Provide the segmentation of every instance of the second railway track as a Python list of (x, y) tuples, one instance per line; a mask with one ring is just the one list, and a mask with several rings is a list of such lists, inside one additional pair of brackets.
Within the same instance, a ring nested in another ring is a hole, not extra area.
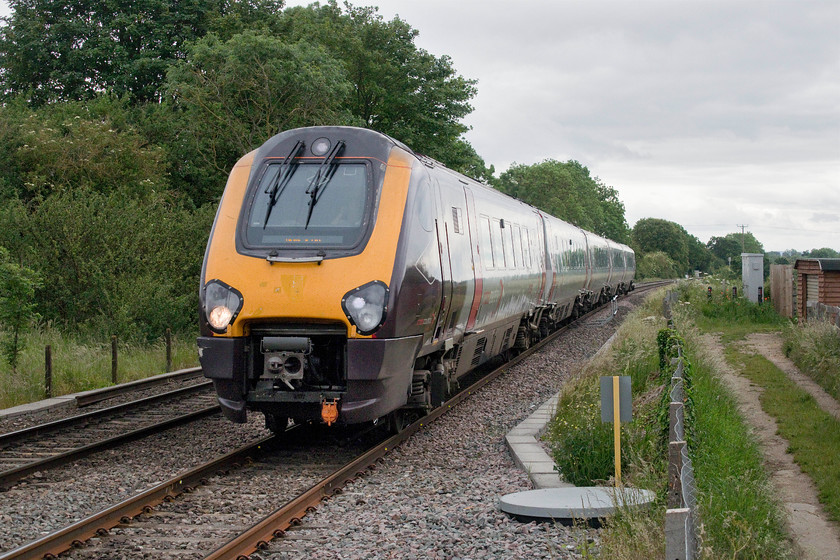
[[(288, 527), (290, 519), (302, 517), (316, 502), (300, 501), (289, 511), (283, 511), (282, 502), (292, 497), (291, 489), (303, 490), (302, 480), (307, 479), (313, 482), (327, 473), (329, 467), (335, 468), (337, 459), (345, 453), (332, 446), (325, 454), (331, 458), (313, 460), (301, 470), (287, 469), (294, 465), (301, 466), (301, 454), (295, 458), (294, 452), (281, 458), (261, 457), (232, 477), (233, 483), (225, 482), (226, 477), (199, 488), (185, 500), (179, 498), (154, 509), (129, 524), (121, 523), (113, 529), (112, 536), (93, 539), (92, 545), (75, 549), (70, 556), (76, 558), (90, 558), (118, 556), (157, 557), (198, 558), (203, 557), (218, 544), (230, 538), (231, 543), (210, 557), (235, 557), (255, 551), (256, 544), (269, 540), (271, 535)], [(276, 508), (280, 522), (272, 521), (257, 535), (232, 539), (237, 524), (242, 525), (241, 519), (252, 521), (262, 515)], [(309, 493), (317, 499), (330, 492), (341, 482), (328, 482), (326, 487), (316, 488)], [(357, 470), (364, 470), (364, 463), (351, 468), (348, 476), (353, 476)], [(599, 326), (607, 323), (603, 319), (593, 322)], [(314, 458), (321, 452), (314, 448), (311, 453)], [(243, 505), (247, 505), (244, 513), (236, 513)], [(290, 543), (296, 542), (293, 537), (283, 548), (288, 549)], [(10, 556), (17, 558), (29, 558), (41, 556)], [(396, 441), (389, 441), (388, 445), (393, 446)]]
[(61, 466), (92, 453), (142, 437), (212, 414), (219, 413), (219, 409), (208, 383), (202, 383), (111, 407), (77, 415), (11, 432), (0, 435), (0, 489), (5, 489), (20, 480), (34, 473)]

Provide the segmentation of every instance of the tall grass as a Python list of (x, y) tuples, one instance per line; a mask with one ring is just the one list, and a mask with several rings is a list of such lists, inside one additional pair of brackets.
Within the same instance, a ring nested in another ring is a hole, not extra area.
[[(16, 373), (12, 371), (5, 361), (0, 362), (0, 409), (44, 399), (45, 347), (51, 345), (52, 359), (52, 395), (57, 396), (111, 385), (111, 341), (94, 341), (68, 335), (48, 325), (38, 327), (27, 335)], [(166, 366), (165, 342), (163, 336), (158, 340), (149, 344), (118, 342), (118, 382), (130, 381), (164, 373)], [(172, 369), (175, 370), (198, 365), (195, 337), (190, 335), (172, 335)]]
[(836, 399), (840, 401), (840, 329), (824, 321), (813, 321), (798, 325), (789, 325), (783, 332), (785, 353), (794, 361), (800, 370), (811, 377), (826, 391)]
[(722, 358), (709, 352), (698, 331), (685, 316), (680, 318), (678, 313), (678, 325), (686, 341), (686, 353), (691, 356), (694, 409), (694, 422), (692, 456), (698, 491), (698, 501), (703, 528), (703, 558), (739, 558), (785, 559), (793, 557), (785, 530), (783, 510), (775, 495), (763, 466), (763, 458), (759, 445), (741, 416), (734, 398), (720, 380), (719, 374), (725, 367)]
[[(549, 426), (548, 438), (561, 473), (570, 468), (581, 475), (577, 484), (599, 482), (612, 476), (611, 454), (597, 447), (613, 445), (602, 433), (597, 403), (598, 375), (627, 374), (633, 379), (634, 421), (622, 427), (623, 482), (656, 491), (660, 499), (645, 511), (621, 512), (606, 521), (595, 550), (586, 549), (583, 556), (624, 560), (646, 560), (664, 557), (664, 496), (667, 489), (666, 457), (662, 443), (666, 428), (663, 423), (664, 377), (670, 378), (668, 362), (660, 374), (657, 335), (664, 325), (661, 315), (663, 291), (649, 298), (644, 306), (625, 320), (610, 350), (596, 357), (573, 383), (564, 388), (555, 420)], [(673, 316), (685, 343), (684, 352), (690, 365), (690, 395), (691, 407), (690, 450), (696, 474), (701, 530), (702, 558), (754, 558), (784, 560), (794, 557), (785, 531), (783, 510), (775, 498), (763, 466), (761, 451), (738, 411), (733, 397), (720, 381), (719, 372), (724, 366), (722, 357), (709, 353), (694, 320), (718, 327), (726, 326), (726, 319), (704, 316), (700, 288), (681, 288), (682, 305), (677, 305)], [(749, 329), (748, 315), (735, 307), (735, 331)], [(778, 328), (775, 317), (768, 318), (764, 328)], [(732, 306), (723, 296), (717, 305)]]
[(622, 426), (622, 482), (627, 485), (654, 490), (659, 497), (656, 504), (645, 510), (621, 510), (607, 520), (599, 535), (597, 551), (585, 546), (583, 553), (585, 558), (591, 557), (646, 560), (662, 557), (664, 550), (664, 497), (666, 489), (666, 462), (660, 446), (661, 424), (658, 420), (657, 408), (662, 392), (658, 365), (657, 332), (666, 324), (661, 315), (661, 300), (664, 292), (660, 291), (626, 318), (609, 349), (597, 355), (588, 365), (564, 390), (559, 403), (556, 416), (549, 425), (545, 438), (551, 447), (558, 469), (563, 477), (577, 485), (589, 485), (608, 482), (614, 475), (613, 436), (611, 424), (602, 424), (600, 415), (599, 375), (630, 375), (634, 399), (634, 421)]
[[(725, 340), (740, 338), (746, 332), (776, 331), (786, 324), (786, 319), (777, 314), (772, 305), (765, 303), (759, 304), (740, 297), (732, 297), (730, 285), (715, 283), (711, 284), (689, 281), (679, 283), (680, 301), (692, 311), (692, 321), (704, 331), (714, 330), (723, 334)], [(712, 286), (711, 298), (709, 297), (707, 287)]]

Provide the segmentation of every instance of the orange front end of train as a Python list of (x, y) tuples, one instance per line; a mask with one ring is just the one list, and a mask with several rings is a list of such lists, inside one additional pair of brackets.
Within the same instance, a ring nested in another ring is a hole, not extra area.
[[(208, 244), (201, 276), (199, 353), (205, 376), (212, 379), (225, 415), (235, 422), (245, 422), (247, 408), (265, 413), (268, 427), (281, 431), (288, 420), (356, 423), (375, 419), (404, 404), (411, 385), (414, 357), (423, 337), (421, 332), (396, 333), (388, 316), (396, 296), (391, 290), (412, 171), (417, 159), (391, 138), (357, 129), (341, 127), (321, 127), (283, 132), (240, 160), (230, 174)], [(440, 288), (433, 283), (412, 296), (434, 300)]]

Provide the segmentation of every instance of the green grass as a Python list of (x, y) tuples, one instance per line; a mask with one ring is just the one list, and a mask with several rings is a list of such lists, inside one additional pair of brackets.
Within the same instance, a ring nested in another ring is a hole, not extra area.
[[(665, 403), (663, 378), (670, 378), (670, 363), (660, 375), (657, 334), (665, 325), (660, 316), (663, 290), (646, 301), (645, 306), (627, 318), (618, 333), (612, 348), (592, 361), (580, 376), (566, 387), (548, 434), (560, 470), (570, 469), (581, 475), (578, 484), (603, 481), (613, 475), (610, 431), (600, 424), (597, 376), (619, 374), (631, 375), (634, 398), (634, 421), (622, 427), (623, 479), (626, 484), (654, 490), (660, 498), (648, 510), (616, 515), (608, 520), (599, 535), (599, 543), (595, 550), (586, 549), (584, 557), (626, 560), (645, 560), (662, 557), (664, 550), (664, 497), (667, 487), (664, 414)], [(783, 510), (775, 498), (764, 469), (760, 450), (739, 413), (733, 398), (719, 380), (717, 371), (721, 363), (704, 352), (693, 318), (700, 316), (707, 324), (722, 325), (722, 318), (704, 316), (695, 295), (688, 293), (674, 311), (679, 333), (685, 340), (684, 352), (689, 366), (689, 401), (693, 409), (687, 412), (694, 425), (689, 428), (689, 444), (696, 475), (702, 532), (702, 558), (755, 558), (785, 560), (794, 557), (785, 530)], [(744, 312), (737, 312), (730, 330), (732, 338), (751, 331)], [(761, 328), (778, 329), (778, 322), (771, 318)]]
[(599, 533), (597, 546), (584, 543), (578, 550), (585, 557), (649, 560), (664, 555), (664, 499), (667, 484), (666, 459), (660, 446), (662, 431), (657, 412), (662, 390), (658, 365), (657, 332), (666, 325), (661, 313), (662, 290), (624, 320), (610, 349), (600, 354), (587, 365), (583, 372), (566, 386), (559, 402), (557, 415), (550, 424), (546, 436), (562, 476), (578, 485), (605, 484), (614, 476), (613, 438), (612, 424), (601, 424), (599, 376), (619, 374), (631, 376), (634, 399), (634, 420), (622, 426), (622, 482), (626, 485), (654, 490), (659, 497), (655, 504), (644, 510), (620, 511), (605, 522)]
[(785, 352), (794, 362), (802, 372), (814, 379), (822, 388), (836, 399), (840, 401), (840, 330), (826, 322), (807, 322), (801, 325), (790, 325), (783, 331)]
[[(0, 360), (0, 409), (44, 399), (45, 346), (50, 345), (52, 352), (53, 397), (111, 385), (111, 340), (93, 342), (68, 336), (54, 328), (42, 327), (27, 334), (18, 369), (14, 373), (5, 361)], [(134, 344), (118, 343), (118, 382), (125, 382), (164, 373), (166, 362), (165, 344), (163, 337), (153, 344)], [(198, 362), (194, 335), (173, 335), (172, 348), (173, 370), (196, 366)]]
[(789, 444), (788, 452), (793, 454), (795, 461), (805, 473), (809, 475), (817, 487), (820, 501), (835, 522), (840, 522), (840, 421), (821, 409), (813, 397), (797, 385), (782, 371), (763, 356), (745, 354), (729, 347), (726, 358), (752, 381), (764, 389), (760, 401), (763, 409), (777, 420), (778, 432)]
[(692, 374), (695, 421), (692, 455), (696, 478), (701, 517), (704, 527), (703, 558), (747, 558), (780, 559), (793, 557), (785, 530), (783, 510), (775, 497), (764, 467), (760, 448), (739, 413), (735, 400), (719, 379), (716, 364), (706, 356), (698, 346), (697, 331), (687, 330), (688, 352), (693, 358)]

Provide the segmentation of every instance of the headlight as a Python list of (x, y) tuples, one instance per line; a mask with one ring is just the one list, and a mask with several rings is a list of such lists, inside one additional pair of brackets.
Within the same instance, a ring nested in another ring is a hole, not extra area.
[(244, 301), (240, 292), (230, 286), (219, 280), (212, 280), (205, 285), (204, 309), (208, 322), (212, 330), (219, 333), (225, 333), (228, 327), (235, 319), (242, 307)]
[(373, 281), (349, 292), (342, 298), (342, 307), (347, 317), (356, 327), (359, 334), (365, 335), (373, 334), (385, 320), (387, 309), (386, 305), (388, 292), (387, 286), (382, 281)]

